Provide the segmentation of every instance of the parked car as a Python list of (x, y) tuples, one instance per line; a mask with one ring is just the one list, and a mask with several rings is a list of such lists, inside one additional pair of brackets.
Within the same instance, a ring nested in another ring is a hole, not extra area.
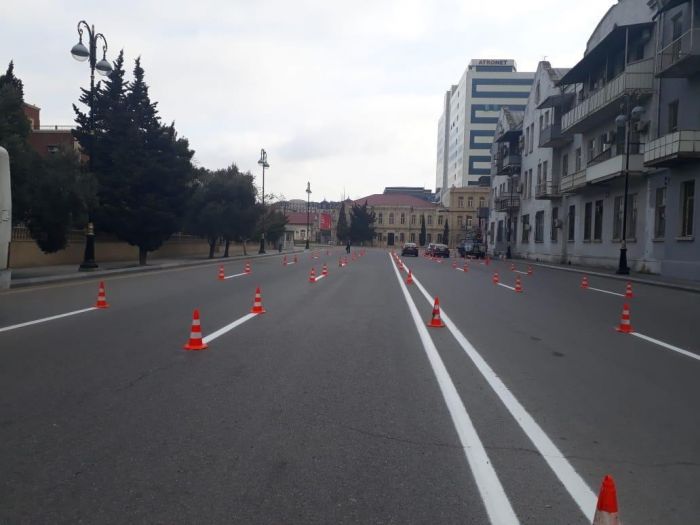
[(417, 243), (407, 242), (403, 245), (401, 252), (401, 255), (404, 256), (411, 255), (417, 257), (418, 257), (418, 248), (416, 244)]
[(461, 257), (471, 257), (479, 259), (484, 258), (485, 254), (485, 245), (477, 241), (473, 240), (464, 240), (458, 244), (457, 249)]
[(426, 254), (430, 256), (436, 257), (440, 257), (449, 258), (450, 256), (450, 251), (447, 245), (443, 244), (435, 243), (430, 243), (426, 250)]

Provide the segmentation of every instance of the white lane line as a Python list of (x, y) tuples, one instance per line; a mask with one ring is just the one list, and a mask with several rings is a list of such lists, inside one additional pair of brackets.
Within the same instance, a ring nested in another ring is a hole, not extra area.
[(527, 272), (516, 270), (512, 270), (516, 273), (518, 273), (524, 275), (528, 275)]
[(22, 328), (28, 326), (50, 321), (91, 311), (98, 309), (95, 307), (91, 307), (89, 308), (83, 309), (70, 312), (49, 317), (8, 326), (0, 328), (0, 332), (9, 331), (15, 329)]
[(600, 289), (592, 287), (589, 286), (587, 289), (600, 292), (609, 294), (621, 297), (625, 297), (625, 295), (620, 293), (610, 291), (602, 289)]
[(229, 279), (246, 275), (248, 275), (247, 273), (243, 272), (244, 273), (234, 274), (229, 276), (225, 276), (224, 279)]
[(464, 272), (464, 269), (462, 268), (457, 267), (456, 269), (455, 267), (456, 270)]
[(631, 336), (633, 335), (642, 339), (661, 346), (691, 358), (698, 360), (700, 360), (700, 355), (693, 353), (662, 341), (645, 335), (637, 332), (632, 332)]
[(203, 338), (203, 343), (208, 343), (249, 320), (258, 315), (260, 315), (256, 313), (250, 313), (223, 327), (209, 335)]
[[(597, 497), (561, 452), (488, 364), (447, 315), (445, 310), (441, 305), (441, 318), (457, 341), (528, 437), (574, 500), (588, 520), (592, 523), (597, 503)], [(412, 279), (431, 306), (434, 300), (414, 275)]]
[(326, 276), (327, 275), (321, 274), (316, 277), (315, 276), (314, 282), (318, 282), (317, 281), (326, 277)]
[(498, 285), (509, 289), (515, 291), (515, 288), (505, 284), (499, 282)]
[(392, 267), (401, 287), (404, 298), (408, 306), (418, 333), (451, 416), (465, 455), (492, 524), (497, 525), (519, 524), (518, 520), (498, 477), (455, 386), (439, 354), (396, 266), (392, 263)]

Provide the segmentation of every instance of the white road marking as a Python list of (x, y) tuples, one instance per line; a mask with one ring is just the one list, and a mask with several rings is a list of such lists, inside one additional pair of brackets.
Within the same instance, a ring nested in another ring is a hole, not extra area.
[(455, 267), (456, 270), (464, 272), (465, 270), (462, 268), (457, 267), (456, 269)]
[(517, 270), (512, 270), (516, 273), (518, 273), (524, 275), (528, 275), (528, 273), (523, 271)]
[(500, 283), (495, 283), (498, 284), (500, 286), (507, 288), (511, 290), (515, 291), (515, 288), (505, 284), (498, 282)]
[(700, 360), (700, 355), (693, 353), (662, 341), (645, 335), (637, 332), (632, 332), (631, 336), (633, 335), (642, 339), (661, 346), (691, 358), (698, 360)]
[(316, 282), (321, 279), (327, 276), (323, 274), (321, 274), (319, 275), (314, 278), (314, 282)]
[(70, 312), (49, 317), (8, 326), (0, 328), (0, 332), (8, 331), (28, 326), (50, 321), (91, 311), (98, 309), (95, 307), (91, 307), (89, 308), (83, 309)]
[(520, 524), (514, 511), (464, 405), (437, 350), (396, 266), (392, 262), (392, 267), (400, 285), (424, 349), (428, 358), (451, 416), (465, 455), (492, 524), (499, 525)]
[(248, 275), (248, 274), (244, 272), (242, 273), (236, 274), (228, 276), (225, 276), (224, 279), (229, 279), (241, 276)]
[(609, 294), (621, 297), (625, 297), (625, 295), (620, 293), (610, 291), (602, 289), (600, 289), (592, 287), (589, 286), (587, 289), (600, 292)]
[[(542, 429), (468, 340), (451, 320), (441, 305), (441, 317), (444, 323), (468, 356), (517, 422), (574, 500), (588, 521), (592, 523), (597, 503), (597, 497), (583, 479), (576, 471), (567, 459)], [(429, 303), (433, 305), (433, 300), (427, 291), (414, 275), (414, 282)]]
[(208, 343), (249, 320), (258, 315), (257, 313), (250, 313), (223, 327), (209, 335), (203, 338), (203, 343)]

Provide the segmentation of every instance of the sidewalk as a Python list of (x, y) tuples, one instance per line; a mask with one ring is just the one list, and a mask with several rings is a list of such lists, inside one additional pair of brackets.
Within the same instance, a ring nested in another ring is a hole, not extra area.
[(93, 271), (78, 271), (78, 264), (73, 264), (11, 269), (12, 271), (10, 288), (13, 289), (35, 285), (95, 278), (134, 273), (140, 273), (173, 268), (206, 265), (218, 265), (240, 260), (252, 260), (256, 258), (278, 256), (303, 251), (297, 249), (280, 252), (270, 250), (266, 254), (250, 253), (246, 255), (233, 255), (225, 259), (220, 256), (210, 259), (205, 255), (155, 259), (144, 266), (140, 266), (137, 261), (104, 262), (99, 264), (99, 268)]

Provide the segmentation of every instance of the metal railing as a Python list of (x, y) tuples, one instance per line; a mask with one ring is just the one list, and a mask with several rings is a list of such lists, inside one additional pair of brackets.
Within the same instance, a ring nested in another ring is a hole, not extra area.
[(549, 143), (553, 140), (557, 140), (562, 138), (561, 123), (556, 122), (540, 130), (539, 139), (539, 147), (548, 147), (544, 145)]
[(568, 175), (562, 176), (560, 184), (560, 191), (563, 193), (570, 192), (586, 185), (586, 173), (585, 169)]
[(555, 197), (560, 195), (560, 186), (558, 181), (548, 180), (550, 181), (545, 181), (536, 185), (535, 190), (535, 198)]
[(690, 55), (700, 55), (700, 28), (691, 28), (679, 37), (668, 44), (657, 53), (656, 60), (656, 73), (659, 74), (670, 68)]
[(495, 205), (496, 211), (507, 211), (510, 209), (514, 209), (519, 208), (520, 204), (520, 197), (516, 195), (511, 196), (509, 195), (504, 195), (496, 197), (495, 201)]

